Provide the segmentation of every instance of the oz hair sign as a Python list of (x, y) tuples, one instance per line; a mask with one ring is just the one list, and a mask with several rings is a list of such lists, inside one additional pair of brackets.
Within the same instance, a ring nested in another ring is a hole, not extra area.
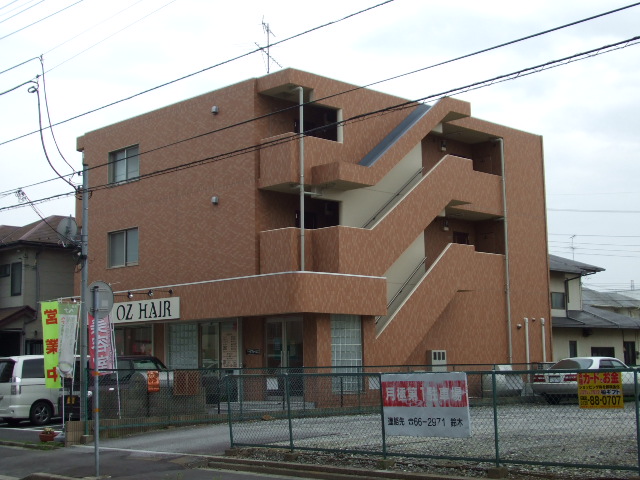
[(113, 323), (127, 323), (153, 321), (168, 320), (175, 320), (180, 318), (180, 297), (165, 298), (149, 300), (115, 303), (111, 312), (111, 318)]

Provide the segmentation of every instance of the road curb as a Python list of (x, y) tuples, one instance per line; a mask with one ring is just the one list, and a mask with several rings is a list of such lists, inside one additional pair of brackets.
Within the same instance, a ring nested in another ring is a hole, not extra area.
[(245, 471), (256, 473), (265, 473), (281, 475), (291, 475), (296, 476), (304, 472), (304, 477), (328, 480), (380, 479), (407, 480), (468, 480), (469, 477), (397, 471), (398, 470), (372, 470), (368, 469), (358, 470), (353, 467), (344, 467), (329, 465), (321, 465), (273, 461), (255, 460), (251, 459), (223, 457), (208, 457), (207, 468), (224, 470)]

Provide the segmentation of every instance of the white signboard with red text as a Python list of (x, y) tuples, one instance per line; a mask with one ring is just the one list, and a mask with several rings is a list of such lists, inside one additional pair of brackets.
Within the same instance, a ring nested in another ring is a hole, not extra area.
[(386, 374), (381, 375), (384, 419), (386, 435), (403, 436), (447, 437), (470, 437), (471, 433), (467, 379), (465, 372), (444, 372), (442, 373)]

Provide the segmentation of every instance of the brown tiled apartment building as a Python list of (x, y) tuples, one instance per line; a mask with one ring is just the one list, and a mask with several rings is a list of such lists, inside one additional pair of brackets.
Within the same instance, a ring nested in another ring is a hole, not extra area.
[[(431, 107), (290, 68), (202, 95), (86, 134), (77, 140), (89, 170), (89, 279), (110, 282), (115, 293), (114, 320), (118, 353), (153, 353), (175, 368), (218, 367), (232, 370), (240, 367), (397, 365), (509, 363), (551, 360), (551, 327), (520, 328), (550, 316), (542, 138), (472, 117), (469, 103), (445, 97)], [(300, 139), (299, 92), (303, 91), (303, 143)]]

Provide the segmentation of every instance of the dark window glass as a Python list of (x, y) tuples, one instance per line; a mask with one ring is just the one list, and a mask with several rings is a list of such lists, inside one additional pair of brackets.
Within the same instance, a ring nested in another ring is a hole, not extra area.
[(554, 309), (564, 309), (565, 307), (565, 294), (560, 292), (552, 292), (551, 295), (551, 308)]
[(23, 362), (22, 374), (22, 378), (44, 378), (44, 359), (30, 359)]
[(11, 263), (11, 296), (18, 296), (22, 294), (22, 262)]
[(13, 370), (15, 362), (12, 360), (4, 360), (0, 362), (0, 383), (9, 383), (13, 375)]

